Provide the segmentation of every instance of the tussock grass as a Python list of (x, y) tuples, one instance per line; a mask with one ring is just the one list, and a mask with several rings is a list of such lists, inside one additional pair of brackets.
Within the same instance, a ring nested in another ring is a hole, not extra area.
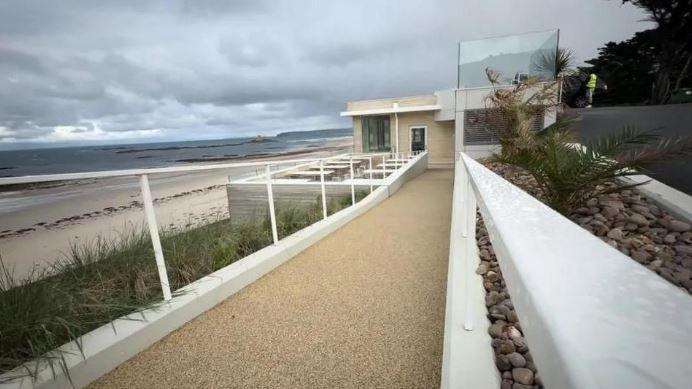
[[(98, 239), (88, 244), (73, 245), (70, 251), (48, 268), (34, 271), (18, 279), (0, 258), (0, 374), (7, 372), (29, 360), (38, 359), (48, 363), (54, 373), (59, 369), (66, 372), (64, 354), (45, 354), (73, 340), (80, 346), (80, 336), (123, 316), (156, 306), (163, 299), (150, 238), (146, 231), (129, 231), (114, 240)], [(161, 238), (171, 289), (176, 290), (271, 244), (272, 240), (269, 217), (232, 224), (228, 218), (182, 231), (162, 231)], [(321, 199), (317, 198), (315, 202), (305, 206), (283, 205), (277, 208), (277, 228), (281, 239), (322, 219)], [(328, 206), (329, 215), (351, 205), (350, 195), (329, 200)], [(21, 374), (35, 377), (36, 372), (26, 368)], [(367, 192), (359, 191), (356, 196), (358, 201), (366, 196)]]

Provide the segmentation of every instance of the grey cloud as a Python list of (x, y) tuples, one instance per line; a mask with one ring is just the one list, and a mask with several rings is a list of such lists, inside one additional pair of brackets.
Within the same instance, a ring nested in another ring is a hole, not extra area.
[[(595, 53), (596, 48), (608, 39), (621, 39), (646, 26), (638, 9), (612, 1), (584, 0), (577, 6), (560, 5), (554, 1), (457, 0), (417, 1), (356, 0), (351, 2), (182, 0), (157, 0), (148, 2), (67, 0), (59, 2), (31, 0), (7, 0), (0, 3), (0, 124), (2, 137), (29, 140), (47, 136), (58, 125), (89, 132), (96, 126), (102, 131), (124, 133), (160, 128), (164, 140), (230, 136), (349, 125), (339, 114), (347, 100), (427, 93), (455, 85), (457, 40), (557, 27), (562, 27), (561, 41), (577, 50), (581, 60)], [(585, 28), (583, 20), (588, 18), (593, 28)]]
[(222, 0), (187, 0), (183, 2), (182, 13), (204, 18), (213, 18), (222, 17), (230, 15), (242, 15), (250, 13), (255, 13), (265, 8), (265, 2), (260, 0), (236, 0), (232, 1)]

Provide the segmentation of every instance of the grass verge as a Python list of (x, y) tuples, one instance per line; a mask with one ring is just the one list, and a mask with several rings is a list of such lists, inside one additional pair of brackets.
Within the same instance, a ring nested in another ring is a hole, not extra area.
[[(0, 260), (0, 374), (5, 373), (30, 360), (41, 359), (48, 363), (55, 374), (58, 368), (67, 373), (64, 356), (45, 354), (73, 340), (80, 346), (80, 338), (84, 334), (125, 315), (151, 308), (161, 301), (162, 296), (150, 238), (146, 231), (129, 231), (113, 241), (99, 239), (87, 245), (72, 246), (70, 252), (46, 269), (34, 271), (19, 280)], [(219, 220), (203, 226), (181, 231), (162, 231), (161, 238), (171, 289), (176, 290), (265, 247), (272, 243), (269, 217), (232, 224), (229, 219)], [(281, 239), (322, 219), (321, 200), (318, 196), (315, 202), (305, 206), (280, 205), (277, 209), (277, 228)], [(331, 199), (328, 203), (328, 213), (332, 214), (351, 205), (351, 195)], [(19, 376), (36, 376), (37, 372), (27, 368)], [(366, 196), (367, 192), (359, 191), (356, 196), (358, 201)]]

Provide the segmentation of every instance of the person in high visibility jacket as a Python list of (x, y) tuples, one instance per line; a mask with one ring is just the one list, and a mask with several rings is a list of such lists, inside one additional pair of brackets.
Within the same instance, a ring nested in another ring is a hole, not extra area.
[(589, 109), (592, 105), (593, 101), (593, 96), (597, 83), (597, 78), (596, 74), (592, 73), (591, 73), (588, 81), (586, 84), (586, 93), (588, 100), (588, 107)]

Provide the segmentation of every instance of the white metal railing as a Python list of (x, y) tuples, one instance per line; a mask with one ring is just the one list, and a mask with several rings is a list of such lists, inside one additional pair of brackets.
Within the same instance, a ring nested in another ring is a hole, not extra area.
[[(382, 157), (384, 163), (386, 157), (397, 158), (407, 158), (413, 162), (422, 155), (418, 154), (414, 157), (408, 153), (376, 153), (372, 154), (364, 153), (350, 153), (321, 158), (230, 163), (145, 169), (137, 169), (58, 174), (0, 178), (0, 186), (5, 185), (34, 183), (119, 177), (139, 177), (140, 188), (145, 216), (153, 248), (160, 282), (164, 300), (169, 301), (172, 297), (166, 266), (160, 239), (158, 225), (149, 183), (149, 176), (157, 174), (193, 172), (201, 171), (222, 170), (247, 167), (254, 167), (261, 168), (264, 172), (261, 183), (266, 184), (271, 228), (274, 246), (279, 242), (273, 194), (274, 176), (288, 170), (311, 165), (320, 165), (320, 181), (311, 184), (321, 185), (323, 218), (327, 218), (327, 210), (324, 171), (324, 162), (333, 159), (341, 159), (348, 158), (350, 166), (349, 180), (337, 184), (342, 185), (350, 185), (352, 205), (356, 204), (355, 189), (357, 182), (355, 175), (353, 163), (354, 158), (368, 158), (371, 173), (366, 181), (372, 193), (375, 181), (379, 185), (387, 183), (384, 174), (382, 180), (375, 180), (372, 176), (372, 159), (378, 157)], [(293, 165), (289, 168), (272, 170), (272, 167), (279, 167), (284, 165)], [(405, 164), (400, 164), (397, 169), (405, 168)]]
[[(467, 205), (459, 208), (455, 202), (453, 220), (465, 221), (461, 234), (451, 240), (462, 239), (467, 248), (449, 259), (463, 264), (475, 249), (475, 208), (473, 198), (477, 199), (488, 233), (534, 360), (545, 387), (552, 388), (677, 388), (690, 387), (689, 374), (692, 358), (692, 297), (674, 286), (499, 176), (461, 152), (455, 166), (467, 182), (454, 182), (466, 191)], [(466, 330), (487, 331), (475, 327), (467, 310)], [(446, 338), (444, 362), (449, 360), (449, 354), (461, 352), (448, 346)], [(458, 382), (447, 382), (445, 387), (456, 387)], [(471, 275), (474, 269), (465, 266), (464, 271)], [(452, 365), (447, 370), (459, 368)]]

